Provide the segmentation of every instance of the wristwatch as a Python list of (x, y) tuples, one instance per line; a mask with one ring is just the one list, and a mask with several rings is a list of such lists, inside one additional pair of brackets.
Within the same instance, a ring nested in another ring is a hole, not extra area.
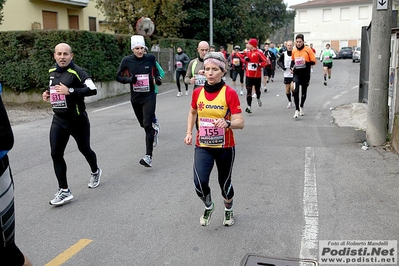
[(227, 128), (230, 128), (231, 124), (231, 121), (229, 120), (225, 120), (225, 121), (227, 124)]
[(74, 88), (69, 88), (68, 90), (71, 95), (74, 91)]

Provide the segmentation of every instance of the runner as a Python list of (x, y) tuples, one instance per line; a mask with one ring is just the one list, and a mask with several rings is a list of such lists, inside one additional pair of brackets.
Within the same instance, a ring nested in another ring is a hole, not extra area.
[[(215, 162), (218, 170), (218, 179), (224, 201), (225, 210), (223, 225), (230, 226), (234, 224), (233, 209), (233, 202), (234, 190), (231, 181), (232, 170), (235, 156), (235, 143), (232, 129), (242, 129), (244, 126), (244, 122), (237, 93), (230, 87), (226, 85), (222, 79), (223, 75), (226, 73), (224, 56), (219, 52), (210, 52), (205, 57), (205, 73), (207, 80), (205, 86), (193, 91), (191, 106), (188, 116), (187, 131), (184, 141), (187, 145), (192, 145), (193, 138), (192, 133), (195, 123), (198, 130), (194, 140), (196, 145), (194, 153), (194, 179), (195, 189), (197, 194), (205, 204), (205, 209), (203, 214), (200, 218), (200, 223), (203, 227), (209, 225), (214, 208), (214, 204), (211, 197), (211, 191), (209, 185), (209, 180), (212, 169)], [(219, 108), (211, 108), (215, 106)]]
[(67, 177), (67, 166), (63, 156), (68, 142), (71, 135), (74, 138), (78, 146), (79, 151), (83, 154), (89, 165), (91, 170), (91, 176), (88, 185), (89, 189), (99, 187), (102, 170), (98, 167), (96, 153), (90, 148), (90, 124), (84, 100), (86, 96), (97, 95), (97, 88), (85, 71), (73, 62), (73, 55), (71, 47), (65, 43), (61, 43), (55, 46), (54, 57), (57, 65), (49, 70), (50, 79), (49, 88), (42, 95), (43, 100), (50, 101), (54, 112), (53, 118), (50, 130), (50, 143), (52, 160), (59, 187), (54, 199), (50, 201), (50, 205), (62, 205), (72, 200), (73, 196), (68, 186)]
[(131, 38), (131, 47), (133, 54), (123, 58), (118, 69), (116, 80), (124, 84), (130, 84), (131, 98), (132, 107), (141, 127), (144, 128), (145, 134), (146, 152), (143, 158), (138, 162), (145, 167), (152, 167), (152, 161), (154, 141), (155, 130), (153, 126), (153, 122), (155, 117), (156, 102), (155, 85), (153, 81), (155, 80), (156, 85), (162, 85), (162, 79), (156, 65), (156, 57), (152, 54), (145, 54), (145, 44), (144, 37), (140, 35), (133, 35)]
[(204, 56), (209, 52), (209, 44), (205, 41), (201, 41), (198, 45), (197, 50), (199, 54), (197, 58), (191, 60), (187, 68), (187, 72), (185, 78), (185, 83), (188, 84), (194, 84), (194, 90), (199, 87), (204, 86), (206, 78), (205, 79), (203, 67), (204, 69), (203, 60)]
[(240, 53), (240, 46), (236, 45), (233, 50), (230, 57), (230, 63), (233, 70), (232, 77), (233, 85), (236, 92), (238, 93), (238, 91), (236, 88), (236, 80), (238, 75), (240, 75), (240, 82), (241, 86), (240, 91), (240, 95), (243, 95), (244, 81), (244, 80), (245, 60), (239, 57), (236, 53)]
[[(298, 114), (302, 116), (304, 115), (304, 105), (307, 95), (307, 89), (309, 85), (310, 77), (310, 72), (311, 66), (316, 64), (316, 60), (315, 56), (313, 52), (309, 47), (304, 45), (304, 34), (298, 34), (295, 39), (296, 43), (296, 48), (292, 52), (291, 63), (290, 68), (293, 75), (293, 80), (295, 84), (294, 95), (294, 99), (296, 110), (293, 118), (298, 118)], [(301, 101), (299, 105), (299, 87), (301, 87)]]
[[(186, 75), (187, 69), (187, 67), (190, 61), (190, 59), (183, 51), (182, 47), (178, 45), (177, 49), (177, 53), (175, 56), (176, 76), (176, 82), (178, 90), (177, 98), (178, 97), (182, 95), (180, 83), (180, 76), (184, 79)], [(186, 91), (185, 90), (185, 95), (188, 95), (188, 84), (184, 82), (185, 87)]]
[(273, 72), (274, 74), (273, 66), (273, 62), (277, 61), (276, 60), (276, 57), (274, 53), (273, 52), (269, 50), (269, 43), (265, 43), (264, 47), (264, 51), (263, 51), (266, 57), (270, 59), (270, 62), (272, 62), (272, 64), (266, 66), (263, 70), (263, 88), (264, 92), (267, 92), (267, 84), (272, 78)]
[(320, 57), (321, 62), (323, 62), (324, 78), (324, 85), (327, 86), (327, 73), (328, 75), (328, 79), (332, 78), (331, 77), (331, 73), (333, 65), (333, 58), (337, 57), (336, 56), (335, 52), (331, 49), (330, 48), (330, 44), (326, 44), (326, 48), (322, 51), (322, 53)]
[(288, 109), (292, 107), (292, 93), (294, 85), (293, 82), (293, 75), (290, 70), (291, 59), (292, 53), (293, 45), (292, 41), (287, 41), (285, 45), (286, 45), (286, 51), (282, 52), (277, 63), (284, 72), (284, 80), (286, 96), (288, 100), (287, 110)]
[(261, 94), (261, 90), (262, 68), (267, 66), (267, 60), (265, 56), (262, 51), (257, 48), (259, 42), (255, 39), (250, 39), (248, 43), (248, 49), (242, 53), (237, 54), (246, 61), (246, 78), (247, 100), (247, 107), (245, 111), (248, 113), (252, 113), (251, 105), (252, 103), (252, 95), (251, 95), (253, 85), (255, 88), (256, 95), (258, 106), (260, 107), (262, 106), (262, 102), (260, 98)]

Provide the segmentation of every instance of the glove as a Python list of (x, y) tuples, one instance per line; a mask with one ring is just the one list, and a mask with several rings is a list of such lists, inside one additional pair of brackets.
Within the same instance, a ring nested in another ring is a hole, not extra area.
[(131, 78), (131, 83), (134, 84), (137, 82), (137, 77), (132, 75)]
[(246, 55), (244, 58), (245, 61), (249, 62), (250, 60)]
[(253, 68), (257, 68), (259, 66), (256, 64), (252, 64), (252, 65)]
[(162, 78), (159, 76), (155, 78), (155, 81), (156, 85), (160, 86), (161, 84), (162, 86)]
[(288, 69), (284, 67), (283, 69), (284, 71)]

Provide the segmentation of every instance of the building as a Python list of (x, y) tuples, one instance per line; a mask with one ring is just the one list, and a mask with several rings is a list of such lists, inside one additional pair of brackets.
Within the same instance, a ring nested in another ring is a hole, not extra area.
[[(348, 47), (361, 46), (361, 28), (370, 24), (372, 17), (372, 0), (314, 0), (291, 6), (290, 8), (296, 10), (295, 24), (294, 28), (295, 30), (294, 35), (300, 33), (304, 34), (306, 44), (312, 43), (316, 51), (316, 55), (319, 56), (324, 47), (328, 43), (338, 51), (342, 47)], [(397, 7), (398, 2), (394, 0), (393, 7)]]
[(5, 2), (3, 11), (4, 17), (2, 25), (0, 25), (0, 31), (21, 30), (42, 30), (53, 29), (66, 30), (70, 29), (79, 30), (84, 30), (100, 32), (112, 33), (114, 32), (108, 30), (104, 21), (105, 17), (95, 6), (95, 2), (90, 0), (9, 0)]

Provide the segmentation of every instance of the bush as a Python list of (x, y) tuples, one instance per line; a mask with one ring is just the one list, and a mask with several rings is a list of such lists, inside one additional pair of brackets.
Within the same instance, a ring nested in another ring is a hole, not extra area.
[(55, 46), (61, 42), (66, 42), (71, 46), (74, 54), (74, 62), (87, 71), (94, 81), (102, 82), (106, 82), (115, 80), (116, 72), (120, 62), (124, 56), (131, 54), (130, 45), (130, 35), (114, 35), (95, 32), (68, 30), (69, 31), (53, 30), (48, 31), (16, 31), (0, 32), (0, 62), (1, 66), (0, 75), (0, 80), (4, 86), (16, 91), (26, 91), (30, 89), (45, 89), (49, 81), (48, 71), (54, 64), (53, 54)]

